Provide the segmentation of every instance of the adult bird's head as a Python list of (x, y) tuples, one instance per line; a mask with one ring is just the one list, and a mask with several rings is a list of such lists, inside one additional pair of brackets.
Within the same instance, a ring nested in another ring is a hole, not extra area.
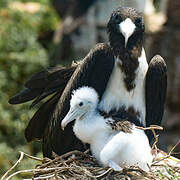
[(70, 109), (66, 116), (65, 117), (62, 121), (61, 123), (61, 127), (64, 131), (64, 129), (67, 125), (69, 123), (74, 120), (83, 120), (81, 121), (90, 120), (86, 117), (89, 117), (90, 113), (94, 112), (97, 106), (98, 102), (98, 96), (96, 92), (93, 88), (86, 87), (82, 87), (74, 91), (73, 92), (72, 97), (70, 103)]
[(117, 55), (122, 54), (128, 51), (133, 50), (134, 47), (138, 47), (138, 46), (142, 48), (144, 31), (145, 30), (144, 25), (143, 19), (141, 13), (137, 12), (134, 8), (126, 7), (120, 7), (112, 13), (109, 21), (107, 26), (109, 37), (110, 44), (114, 51), (116, 56)]

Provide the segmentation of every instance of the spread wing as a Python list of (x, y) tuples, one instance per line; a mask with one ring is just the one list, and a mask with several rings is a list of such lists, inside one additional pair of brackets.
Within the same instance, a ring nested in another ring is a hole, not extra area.
[(97, 44), (95, 48), (91, 50), (89, 54), (85, 57), (83, 61), (76, 69), (68, 83), (61, 97), (56, 106), (47, 126), (43, 139), (43, 152), (46, 157), (51, 157), (52, 150), (59, 155), (74, 149), (82, 150), (84, 149), (83, 145), (75, 136), (72, 130), (72, 124), (66, 127), (63, 132), (60, 127), (61, 127), (60, 123), (67, 113), (69, 111), (70, 105), (71, 94), (73, 90), (83, 86), (87, 86), (92, 87), (96, 90), (100, 98), (101, 99), (113, 69), (114, 65), (114, 56), (109, 45), (105, 44)]
[[(161, 125), (161, 122), (163, 117), (165, 100), (166, 96), (167, 82), (167, 69), (166, 64), (162, 57), (158, 55), (155, 55), (150, 62), (146, 77), (146, 85), (145, 89), (146, 93), (146, 126), (148, 127), (151, 125)], [(147, 131), (147, 133), (149, 140), (151, 140), (153, 136), (151, 132), (152, 131)]]
[(28, 125), (25, 130), (25, 137), (28, 142), (29, 142), (35, 139), (41, 139), (43, 136), (46, 127), (51, 116), (58, 101), (62, 94), (64, 89), (73, 73), (77, 67), (79, 65), (77, 64), (73, 64), (72, 67), (64, 68), (66, 67), (57, 67), (42, 71), (35, 74), (27, 81), (25, 85), (26, 89), (22, 91), (18, 94), (11, 98), (9, 101), (10, 104), (18, 104), (26, 102), (34, 99), (34, 100), (31, 105), (31, 107), (35, 105), (41, 101), (43, 99), (49, 95), (55, 93), (48, 101), (41, 105), (39, 109), (34, 115), (29, 122)]
[(26, 83), (25, 85), (26, 89), (22, 91), (10, 99), (9, 102), (11, 104), (18, 104), (33, 100), (34, 99), (35, 99), (32, 104), (31, 107), (33, 106), (49, 95), (54, 93), (58, 91), (60, 93), (62, 93), (67, 83), (78, 65), (75, 65), (75, 64), (71, 67), (67, 68), (63, 67), (57, 67), (48, 69), (50, 70), (45, 70), (37, 73), (32, 76)]

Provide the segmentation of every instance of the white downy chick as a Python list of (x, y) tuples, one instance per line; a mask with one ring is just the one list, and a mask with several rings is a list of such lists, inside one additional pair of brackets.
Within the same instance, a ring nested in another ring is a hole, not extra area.
[(134, 124), (131, 123), (132, 127), (131, 133), (126, 133), (122, 131), (115, 131), (108, 122), (114, 120), (110, 118), (105, 118), (99, 114), (97, 109), (99, 100), (97, 92), (93, 88), (87, 87), (81, 87), (73, 92), (72, 97), (70, 103), (70, 109), (66, 117), (62, 120), (61, 125), (63, 130), (67, 124), (75, 119), (73, 130), (75, 134), (82, 142), (90, 144), (90, 147), (93, 155), (103, 166), (107, 166), (111, 167), (116, 171), (120, 170), (124, 167), (131, 166), (139, 166), (142, 170), (148, 171), (149, 169), (148, 165), (150, 165), (153, 158), (151, 152), (151, 148), (147, 137), (143, 130), (137, 129)]

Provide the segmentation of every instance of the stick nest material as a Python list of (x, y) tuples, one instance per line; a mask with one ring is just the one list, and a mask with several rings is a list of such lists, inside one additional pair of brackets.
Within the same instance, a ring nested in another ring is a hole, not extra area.
[[(157, 155), (153, 162), (149, 172), (146, 172), (137, 167), (131, 167), (125, 168), (121, 171), (117, 172), (114, 171), (110, 168), (104, 168), (99, 165), (95, 158), (92, 157), (89, 153), (89, 151), (84, 152), (76, 151), (72, 151), (65, 154), (61, 156), (54, 155), (54, 159), (52, 160), (47, 158), (41, 159), (34, 157), (22, 152), (19, 159), (13, 167), (3, 176), (1, 180), (8, 180), (18, 174), (26, 173), (32, 175), (32, 180), (40, 180), (44, 179), (53, 180), (64, 180), (69, 179), (67, 180), (76, 179), (104, 179), (108, 180), (117, 179), (123, 179), (132, 180), (136, 179), (149, 180), (173, 179), (176, 180), (180, 179), (180, 160), (168, 155), (158, 149)], [(35, 169), (20, 170), (10, 175), (10, 173), (22, 160), (25, 156), (35, 160), (42, 161), (42, 165), (37, 165)], [(29, 178), (25, 180), (30, 180)]]
[[(31, 180), (41, 180), (45, 179), (50, 180), (69, 180), (73, 179), (82, 180), (98, 179), (111, 180), (121, 179), (126, 180), (159, 180), (164, 179), (162, 180), (167, 180), (171, 179), (176, 180), (180, 179), (180, 160), (172, 156), (171, 156), (175, 148), (180, 144), (180, 139), (175, 146), (171, 150), (168, 154), (158, 149), (154, 143), (153, 147), (152, 152), (154, 156), (154, 159), (149, 172), (146, 172), (137, 167), (129, 167), (125, 168), (121, 171), (115, 171), (108, 167), (105, 168), (99, 165), (96, 159), (90, 155), (89, 150), (85, 152), (76, 151), (72, 151), (60, 156), (54, 154), (54, 159), (42, 158), (44, 159), (37, 158), (29, 155), (23, 152), (20, 152), (20, 156), (19, 160), (15, 163), (13, 167), (7, 171), (1, 179), (2, 180), (8, 180), (19, 174), (25, 173), (32, 176)], [(39, 165), (37, 165), (35, 169), (20, 170), (13, 173), (12, 172), (23, 159), (25, 156), (34, 160), (43, 162)], [(157, 143), (158, 136), (154, 133)], [(30, 180), (29, 178), (24, 180)]]

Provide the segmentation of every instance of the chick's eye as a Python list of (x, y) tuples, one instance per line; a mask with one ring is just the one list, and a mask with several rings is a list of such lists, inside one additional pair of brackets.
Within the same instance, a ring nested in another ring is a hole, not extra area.
[(83, 102), (81, 102), (80, 101), (79, 106), (83, 106)]
[(122, 17), (121, 19), (120, 15), (116, 14), (115, 13), (114, 18), (115, 22), (118, 24), (122, 21)]

